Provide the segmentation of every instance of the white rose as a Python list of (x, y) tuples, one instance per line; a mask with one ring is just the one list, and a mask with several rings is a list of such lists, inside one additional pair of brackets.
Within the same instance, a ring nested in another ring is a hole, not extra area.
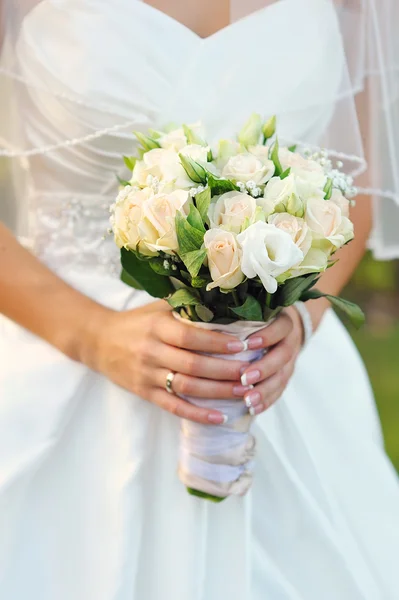
[(323, 188), (326, 181), (326, 176), (323, 168), (320, 164), (313, 160), (305, 158), (296, 152), (292, 152), (286, 148), (280, 148), (279, 153), (279, 157), (281, 165), (284, 171), (289, 168), (291, 168), (291, 173), (302, 179), (310, 182), (319, 187)]
[(211, 222), (211, 227), (221, 227), (236, 233), (240, 232), (246, 218), (248, 218), (250, 223), (254, 222), (257, 204), (255, 199), (249, 195), (233, 191), (224, 194), (218, 198), (218, 200), (210, 205), (208, 214)]
[(248, 152), (253, 155), (264, 164), (270, 165), (270, 162), (274, 168), (274, 164), (269, 158), (270, 149), (268, 146), (260, 145), (255, 145), (257, 146), (252, 146), (248, 147)]
[(261, 185), (267, 182), (274, 174), (274, 165), (271, 160), (266, 164), (263, 163), (252, 154), (238, 154), (238, 155), (231, 157), (223, 169), (222, 176), (233, 181), (239, 181), (245, 183), (249, 181), (254, 181), (257, 185)]
[(197, 144), (190, 144), (192, 145), (187, 145), (181, 149), (180, 153), (186, 156), (197, 162), (202, 163), (207, 163), (207, 158), (209, 147), (205, 147)]
[(171, 150), (156, 148), (145, 153), (141, 161), (137, 161), (132, 174), (132, 184), (136, 183), (142, 187), (148, 186), (148, 182), (149, 176), (158, 178), (162, 190), (178, 188), (187, 189), (193, 187), (193, 182), (190, 180), (181, 164), (180, 159), (177, 153)]
[(343, 216), (340, 207), (330, 200), (323, 200), (312, 198), (307, 203), (305, 219), (309, 227), (313, 233), (313, 237), (316, 242), (326, 240), (336, 249), (340, 248), (354, 237), (353, 224), (348, 218)]
[(238, 245), (234, 234), (221, 229), (210, 229), (205, 233), (204, 240), (204, 244), (207, 251), (208, 264), (213, 282), (207, 285), (208, 291), (216, 287), (224, 289), (232, 289), (236, 287), (243, 281), (244, 277), (240, 267), (242, 252)]
[(151, 196), (143, 203), (141, 219), (138, 225), (138, 230), (143, 244), (151, 251), (161, 251), (171, 254), (178, 250), (178, 243), (175, 224), (175, 218), (178, 211), (186, 214), (188, 207), (188, 192), (181, 190), (176, 190), (170, 194), (161, 193)]
[(288, 233), (294, 242), (302, 252), (304, 256), (306, 256), (311, 247), (312, 241), (312, 234), (307, 224), (303, 219), (287, 213), (277, 213), (270, 216), (268, 220), (269, 223)]
[(142, 243), (138, 227), (142, 217), (142, 207), (144, 203), (152, 194), (152, 190), (148, 188), (141, 190), (128, 186), (120, 191), (112, 210), (111, 222), (116, 244), (121, 248), (123, 247), (134, 250), (139, 250), (142, 254), (149, 255), (156, 255), (156, 252), (151, 251)]
[(341, 210), (342, 215), (345, 217), (349, 218), (350, 211), (349, 210), (349, 205), (350, 207), (349, 201), (342, 193), (341, 191), (335, 188), (334, 188), (332, 192), (331, 201), (337, 205)]
[(278, 285), (276, 278), (284, 273), (303, 260), (303, 253), (293, 241), (289, 234), (273, 225), (258, 221), (243, 232), (237, 236), (237, 240), (242, 245), (243, 253), (241, 267), (244, 274), (249, 278), (253, 278), (259, 276), (267, 292), (272, 293), (276, 292)]
[(297, 186), (296, 178), (291, 174), (282, 180), (278, 177), (273, 177), (268, 183), (264, 191), (264, 199), (273, 205), (276, 212), (287, 212), (296, 216), (302, 217), (304, 213), (304, 206), (298, 191)]
[(187, 139), (184, 132), (183, 128), (179, 128), (164, 134), (157, 140), (161, 147), (161, 148), (178, 152), (187, 145)]
[(328, 254), (322, 250), (315, 248), (311, 248), (306, 255), (303, 261), (291, 271), (290, 278), (301, 276), (306, 274), (313, 273), (322, 272), (326, 270), (328, 265)]

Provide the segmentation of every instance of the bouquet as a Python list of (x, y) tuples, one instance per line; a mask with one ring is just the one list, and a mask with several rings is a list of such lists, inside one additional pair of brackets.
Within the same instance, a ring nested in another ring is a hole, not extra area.
[[(146, 290), (151, 296), (167, 299), (178, 317), (187, 320), (193, 325), (230, 333), (243, 340), (275, 318), (284, 307), (324, 296), (359, 326), (365, 317), (359, 307), (340, 298), (323, 294), (315, 288), (321, 273), (334, 264), (334, 253), (354, 238), (353, 225), (349, 217), (349, 206), (356, 192), (351, 178), (341, 171), (342, 163), (333, 164), (326, 152), (278, 146), (275, 116), (264, 122), (260, 115), (253, 114), (235, 139), (222, 139), (214, 147), (208, 144), (200, 123), (160, 131), (150, 130), (147, 135), (136, 133), (141, 148), (136, 156), (123, 157), (132, 175), (129, 181), (120, 180), (121, 189), (111, 209), (111, 222), (115, 241), (121, 250), (122, 280), (133, 287)], [(179, 476), (191, 494), (217, 501), (230, 495), (243, 494), (250, 488), (255, 444), (251, 431), (253, 416), (245, 405), (236, 400), (203, 400), (199, 398), (187, 398), (189, 402), (221, 410), (229, 419), (220, 428), (182, 421), (181, 430)], [(259, 352), (247, 352), (237, 357), (249, 361), (259, 359)]]

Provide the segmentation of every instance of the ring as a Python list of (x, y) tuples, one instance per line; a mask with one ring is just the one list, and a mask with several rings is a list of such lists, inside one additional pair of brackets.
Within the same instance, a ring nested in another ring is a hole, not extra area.
[(174, 394), (174, 392), (172, 386), (175, 375), (175, 373), (171, 371), (167, 374), (165, 388), (168, 393), (170, 394)]

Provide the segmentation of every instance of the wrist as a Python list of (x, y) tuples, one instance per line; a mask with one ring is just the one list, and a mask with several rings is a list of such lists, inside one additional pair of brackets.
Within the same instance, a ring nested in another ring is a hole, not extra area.
[(98, 356), (100, 352), (101, 340), (102, 332), (108, 321), (110, 316), (114, 311), (87, 298), (85, 300), (74, 320), (74, 327), (70, 329), (71, 333), (65, 337), (62, 351), (73, 360), (80, 362), (93, 370), (97, 370)]

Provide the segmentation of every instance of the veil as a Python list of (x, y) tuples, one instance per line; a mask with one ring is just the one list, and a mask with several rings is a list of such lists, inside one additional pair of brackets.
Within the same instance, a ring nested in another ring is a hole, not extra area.
[[(323, 35), (325, 55), (318, 57), (331, 74), (332, 85), (325, 89), (315, 86), (311, 101), (301, 105), (300, 93), (295, 99), (296, 108), (281, 116), (282, 137), (288, 142), (316, 149), (325, 148), (333, 159), (344, 161), (344, 169), (353, 176), (360, 192), (373, 197), (374, 225), (370, 245), (378, 259), (399, 258), (399, 36), (395, 30), (399, 21), (399, 6), (396, 0), (245, 0), (230, 0), (232, 21), (239, 21), (258, 11), (273, 9), (273, 4), (284, 3), (287, 9), (296, 6), (306, 22), (316, 13), (323, 16), (321, 31), (314, 31), (314, 37)], [(84, 150), (86, 144), (101, 145), (104, 156), (116, 161), (125, 150), (130, 154), (133, 138), (134, 121), (127, 110), (117, 109), (110, 103), (87, 101), (76, 91), (55, 84), (50, 74), (44, 73), (32, 78), (26, 57), (22, 56), (19, 41), (27, 20), (44, 5), (56, 5), (65, 9), (65, 27), (68, 26), (68, 0), (3, 0), (0, 4), (0, 174), (7, 170), (13, 181), (13, 205), (17, 213), (16, 232), (22, 238), (26, 237), (30, 176), (37, 157), (57, 152), (67, 157), (72, 148)], [(77, 104), (90, 111), (90, 125), (77, 123), (73, 130), (58, 128), (51, 132), (52, 144), (41, 145), (39, 134), (27, 134), (32, 105), (44, 97), (63, 100), (67, 110), (72, 111)], [(323, 138), (315, 137), (314, 128), (322, 106), (328, 116), (323, 125)], [(297, 139), (295, 123), (305, 115), (310, 126)], [(308, 44), (311, 57), (312, 37), (302, 35), (298, 26), (298, 45)], [(254, 96), (254, 111), (263, 113), (262, 97), (259, 91)], [(108, 0), (79, 0), (89, 4), (99, 4)], [(261, 55), (257, 59), (257, 68), (261, 69)], [(276, 47), (269, 50), (279, 52), (282, 48)], [(267, 80), (262, 83), (267, 94)], [(339, 71), (331, 67), (340, 64)], [(127, 0), (116, 0), (116, 5)], [(61, 28), (58, 36), (64, 36)]]

